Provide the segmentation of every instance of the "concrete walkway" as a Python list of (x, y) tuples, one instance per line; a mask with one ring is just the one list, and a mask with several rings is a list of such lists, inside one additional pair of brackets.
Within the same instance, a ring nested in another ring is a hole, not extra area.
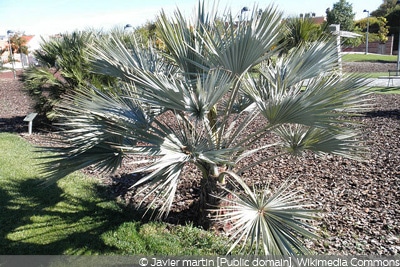
[(371, 78), (370, 77), (368, 86), (371, 87), (400, 87), (400, 79), (392, 79), (389, 83), (389, 79), (379, 79)]

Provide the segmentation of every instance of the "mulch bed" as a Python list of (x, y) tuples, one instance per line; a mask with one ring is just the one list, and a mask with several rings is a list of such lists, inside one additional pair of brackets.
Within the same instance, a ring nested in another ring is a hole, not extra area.
[[(294, 186), (303, 193), (315, 207), (322, 211), (322, 218), (316, 225), (322, 238), (318, 241), (308, 242), (308, 246), (319, 254), (342, 255), (395, 255), (400, 253), (400, 95), (372, 95), (372, 109), (356, 119), (363, 124), (363, 138), (369, 149), (368, 157), (362, 162), (332, 156), (318, 157), (312, 154), (307, 154), (302, 158), (278, 158), (265, 164), (247, 174), (248, 179), (257, 184), (265, 184), (265, 181), (283, 181), (288, 177), (297, 178)], [(55, 135), (39, 129), (48, 129), (47, 125), (41, 125), (34, 121), (34, 134), (27, 135), (27, 123), (23, 122), (23, 117), (33, 110), (31, 100), (23, 91), (21, 83), (8, 74), (0, 73), (0, 132), (13, 132), (19, 134), (35, 145), (49, 145)], [(127, 159), (117, 173), (110, 175), (100, 175), (93, 170), (87, 169), (87, 173), (100, 177), (101, 181), (109, 187), (109, 191), (112, 196), (130, 205), (135, 198), (134, 191), (127, 190), (137, 178), (131, 174), (133, 168)], [(174, 211), (169, 219), (170, 222), (179, 223), (196, 219), (195, 215), (183, 208), (197, 199), (198, 192), (196, 187), (198, 175), (194, 169), (189, 169), (189, 175), (183, 177), (174, 207)], [(384, 72), (391, 67), (386, 65), (370, 65), (364, 63), (358, 67), (353, 64), (347, 71), (358, 71), (381, 68)]]

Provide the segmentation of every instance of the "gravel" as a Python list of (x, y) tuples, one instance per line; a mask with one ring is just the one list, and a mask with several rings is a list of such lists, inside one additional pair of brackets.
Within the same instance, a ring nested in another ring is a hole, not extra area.
[(397, 64), (395, 63), (389, 63), (369, 62), (362, 62), (364, 63), (356, 62), (343, 62), (343, 71), (348, 72), (360, 72), (364, 73), (377, 72), (388, 72), (388, 70), (392, 70), (397, 68)]
[[(368, 147), (369, 153), (364, 161), (356, 161), (333, 156), (318, 157), (312, 154), (307, 154), (301, 158), (279, 158), (262, 165), (245, 176), (252, 177), (252, 183), (263, 184), (271, 180), (273, 185), (288, 178), (297, 179), (294, 185), (315, 207), (321, 210), (321, 219), (315, 224), (322, 239), (315, 241), (307, 241), (307, 246), (319, 254), (342, 255), (395, 255), (400, 253), (400, 94), (396, 95), (373, 95), (371, 101), (373, 107), (370, 111), (355, 119), (363, 124), (363, 138)], [(0, 77), (0, 132), (16, 132), (35, 145), (49, 145), (56, 137), (53, 133), (39, 130), (49, 128), (45, 125), (41, 125), (34, 121), (34, 134), (27, 135), (27, 124), (23, 122), (24, 116), (33, 110), (29, 97), (24, 94), (20, 82), (3, 73)], [(188, 174), (181, 180), (173, 210), (167, 221), (173, 223), (196, 222), (196, 216), (189, 207), (195, 203), (198, 198), (198, 180), (200, 175), (194, 168), (188, 167)], [(89, 174), (95, 175), (107, 186), (112, 196), (128, 205), (133, 205), (138, 195), (128, 188), (140, 177), (132, 175), (133, 167), (130, 163), (131, 158), (127, 158), (117, 173), (111, 175), (99, 174), (89, 168), (84, 171)], [(393, 67), (386, 64), (357, 63), (343, 68), (347, 71), (386, 71)], [(221, 229), (216, 230), (222, 234)]]

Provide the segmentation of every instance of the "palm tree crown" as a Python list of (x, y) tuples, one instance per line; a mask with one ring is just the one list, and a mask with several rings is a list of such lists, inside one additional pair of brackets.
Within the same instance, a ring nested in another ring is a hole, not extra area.
[[(300, 155), (305, 150), (351, 157), (357, 156), (359, 146), (357, 134), (344, 118), (364, 108), (365, 92), (360, 89), (366, 82), (357, 76), (340, 76), (337, 72), (337, 60), (336, 41), (325, 38), (303, 44), (285, 53), (281, 54), (282, 26), (282, 15), (273, 5), (261, 10), (256, 6), (246, 20), (237, 20), (229, 11), (220, 19), (215, 7), (209, 11), (206, 4), (200, 0), (196, 15), (189, 19), (185, 18), (178, 9), (171, 18), (162, 11), (156, 24), (166, 50), (160, 51), (150, 47), (144, 47), (134, 40), (129, 45), (117, 34), (97, 37), (89, 51), (90, 59), (95, 72), (119, 78), (118, 87), (108, 91), (88, 86), (77, 93), (66, 95), (57, 108), (59, 122), (65, 142), (64, 146), (49, 149), (56, 152), (46, 166), (48, 177), (58, 179), (73, 171), (93, 165), (102, 170), (111, 171), (117, 169), (126, 154), (147, 156), (147, 164), (136, 170), (146, 175), (133, 186), (143, 188), (148, 196), (155, 195), (154, 201), (149, 201), (150, 208), (159, 205), (160, 216), (168, 214), (185, 167), (191, 163), (199, 168), (208, 184), (226, 181), (238, 183), (245, 193), (252, 194), (239, 175), (270, 158), (263, 158), (252, 164), (246, 164), (246, 160), (257, 152), (277, 146), (284, 148), (282, 153)], [(289, 240), (285, 244), (262, 242), (265, 253), (302, 253), (297, 239), (291, 234)], [(236, 209), (248, 205), (249, 201), (237, 194), (240, 205), (230, 209), (237, 221), (243, 222)], [(255, 142), (270, 133), (278, 137), (279, 141), (254, 146)], [(311, 218), (301, 215), (305, 211), (294, 208), (282, 213), (281, 223), (291, 211), (295, 218)], [(278, 228), (266, 223), (262, 229), (271, 229), (255, 235), (267, 237)], [(282, 207), (285, 198), (277, 197), (270, 207), (278, 203), (277, 208)], [(262, 127), (250, 131), (255, 120), (263, 120)], [(275, 234), (275, 238), (285, 239), (285, 234)], [(250, 233), (254, 228), (247, 230), (239, 233)], [(288, 229), (299, 230), (294, 226)]]

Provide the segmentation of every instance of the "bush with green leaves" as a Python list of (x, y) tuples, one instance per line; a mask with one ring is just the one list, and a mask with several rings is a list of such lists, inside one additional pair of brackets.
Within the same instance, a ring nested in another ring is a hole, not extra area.
[(365, 36), (363, 36), (363, 41), (365, 42), (366, 40), (366, 35), (368, 29), (368, 37), (370, 42), (378, 41), (381, 43), (385, 43), (388, 41), (389, 27), (390, 26), (386, 26), (387, 24), (387, 19), (383, 17), (370, 17), (372, 16), (359, 20), (355, 22), (356, 30), (358, 29), (357, 33), (361, 33)]
[[(223, 16), (200, 0), (196, 14), (187, 19), (178, 9), (171, 17), (162, 11), (155, 25), (166, 48), (165, 52), (142, 46), (133, 41), (130, 46), (117, 35), (104, 36), (95, 40), (88, 51), (94, 72), (118, 78), (119, 82), (113, 93), (91, 85), (90, 90), (80, 90), (74, 94), (67, 94), (56, 107), (63, 145), (46, 149), (55, 152), (43, 168), (49, 179), (55, 181), (74, 171), (91, 166), (103, 171), (116, 171), (128, 154), (142, 176), (133, 186), (146, 194), (143, 202), (150, 209), (158, 211), (158, 218), (166, 216), (170, 210), (181, 179), (185, 176), (186, 166), (194, 166), (203, 174), (200, 183), (201, 199), (198, 212), (205, 220), (214, 204), (224, 203), (223, 212), (212, 213), (215, 220), (232, 221), (232, 249), (241, 243), (246, 252), (272, 254), (301, 254), (309, 252), (302, 244), (302, 238), (315, 236), (307, 221), (315, 218), (315, 212), (302, 203), (288, 181), (282, 181), (283, 185), (276, 193), (260, 188), (251, 189), (251, 178), (244, 179), (246, 173), (253, 168), (262, 168), (262, 164), (274, 157), (260, 152), (281, 150), (280, 156), (300, 156), (306, 151), (312, 151), (321, 155), (329, 153), (352, 158), (362, 157), (362, 152), (357, 129), (347, 118), (366, 108), (365, 79), (352, 75), (341, 75), (338, 71), (338, 57), (335, 38), (325, 37), (300, 45), (282, 54), (282, 13), (273, 5), (261, 10), (255, 5), (245, 20), (238, 20), (234, 12), (227, 11)], [(256, 177), (268, 184), (268, 177)]]

